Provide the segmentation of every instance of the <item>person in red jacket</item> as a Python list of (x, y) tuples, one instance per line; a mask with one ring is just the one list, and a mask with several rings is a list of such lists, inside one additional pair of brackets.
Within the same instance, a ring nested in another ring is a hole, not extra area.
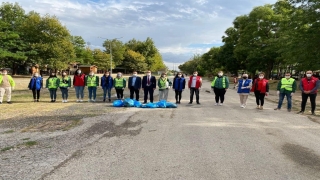
[(263, 73), (259, 73), (259, 77), (255, 79), (253, 84), (252, 87), (251, 92), (254, 92), (256, 99), (257, 109), (263, 110), (264, 100), (265, 96), (268, 95), (269, 91), (269, 87), (268, 80), (264, 78), (265, 74)]
[(198, 76), (198, 72), (196, 70), (193, 74), (193, 76), (190, 76), (189, 83), (188, 81), (188, 86), (190, 90), (190, 100), (189, 104), (192, 104), (193, 102), (193, 98), (195, 92), (196, 95), (196, 100), (197, 104), (200, 104), (199, 99), (199, 91), (201, 88), (202, 84), (202, 80), (201, 76)]
[(306, 72), (306, 77), (302, 78), (300, 82), (300, 89), (302, 93), (302, 95), (301, 110), (297, 113), (299, 114), (303, 114), (305, 110), (307, 99), (308, 101), (308, 97), (310, 97), (311, 107), (311, 111), (312, 115), (315, 115), (316, 102), (317, 90), (319, 86), (319, 79), (316, 78), (312, 76), (312, 71), (310, 70)]
[(84, 75), (81, 71), (81, 69), (77, 69), (77, 71), (76, 71), (73, 79), (73, 83), (76, 93), (77, 102), (83, 102), (84, 95), (85, 79), (85, 73)]

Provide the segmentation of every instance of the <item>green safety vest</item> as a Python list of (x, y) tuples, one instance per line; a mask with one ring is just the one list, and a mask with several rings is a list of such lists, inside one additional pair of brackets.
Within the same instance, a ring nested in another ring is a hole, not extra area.
[(93, 77), (87, 76), (87, 86), (90, 87), (96, 87), (97, 86), (96, 81), (96, 76), (91, 76)]
[(121, 79), (115, 78), (115, 87), (118, 88), (123, 88), (124, 82), (124, 78), (119, 78)]
[(166, 89), (167, 87), (166, 88), (167, 78), (163, 79), (164, 78), (160, 78), (159, 81), (159, 89)]
[(48, 81), (49, 82), (48, 87), (50, 89), (56, 89), (57, 87), (57, 82), (58, 78), (49, 78)]
[[(222, 82), (223, 88), (226, 88), (226, 79), (225, 81), (226, 77), (224, 75), (222, 78)], [(211, 87), (214, 87), (215, 85), (215, 83), (218, 77), (214, 77), (216, 78), (212, 81)]]
[[(10, 75), (7, 75), (7, 76), (9, 80), (9, 84), (10, 82), (11, 87), (15, 87), (15, 83), (13, 79)], [(2, 84), (3, 79), (3, 75), (0, 75), (0, 84)]]
[(293, 89), (293, 84), (295, 80), (296, 79), (291, 78), (287, 80), (286, 78), (282, 78), (281, 83), (281, 88), (279, 89), (284, 89), (290, 91), (294, 90)]
[[(60, 78), (60, 82), (59, 87), (69, 87), (69, 85), (70, 77), (66, 77), (64, 78)], [(63, 82), (63, 80), (67, 80), (69, 82), (65, 83)]]

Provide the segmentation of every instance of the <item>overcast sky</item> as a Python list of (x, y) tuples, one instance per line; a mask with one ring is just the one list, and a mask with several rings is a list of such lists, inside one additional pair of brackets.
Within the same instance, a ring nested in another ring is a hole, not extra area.
[(167, 65), (172, 70), (173, 63), (180, 64), (190, 59), (195, 54), (201, 54), (207, 52), (212, 46), (222, 46), (221, 38), (228, 27), (232, 26), (232, 22), (237, 16), (247, 14), (255, 7), (267, 4), (274, 4), (277, 0), (21, 0), (17, 1), (11, 0), (6, 0), (9, 2), (17, 2), (28, 12), (33, 10), (43, 15), (48, 14), (57, 16), (64, 25), (70, 30), (72, 35), (82, 36), (85, 40), (91, 44), (90, 48), (101, 48), (103, 40), (97, 37), (102, 37), (110, 39), (124, 37), (121, 39), (124, 43), (133, 38), (143, 41), (150, 36), (154, 41), (156, 46), (160, 51)]

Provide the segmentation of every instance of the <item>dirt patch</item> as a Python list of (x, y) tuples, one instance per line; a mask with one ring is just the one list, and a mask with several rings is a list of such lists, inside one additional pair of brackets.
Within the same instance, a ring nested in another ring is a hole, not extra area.
[(65, 131), (80, 125), (84, 122), (81, 120), (70, 120), (68, 121), (50, 121), (44, 122), (34, 125), (32, 125), (22, 129), (21, 132), (49, 132), (56, 131), (60, 130)]
[(293, 161), (298, 164), (302, 167), (306, 167), (310, 169), (314, 170), (318, 172), (320, 171), (320, 155), (316, 154), (311, 150), (302, 146), (288, 143), (287, 143), (282, 146), (282, 150), (285, 155)]

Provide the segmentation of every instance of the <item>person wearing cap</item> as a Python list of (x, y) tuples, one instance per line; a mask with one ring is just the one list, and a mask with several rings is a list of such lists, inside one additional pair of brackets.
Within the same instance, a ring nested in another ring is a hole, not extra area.
[(96, 100), (96, 96), (97, 88), (99, 85), (99, 76), (96, 76), (92, 70), (87, 77), (86, 75), (85, 84), (88, 88), (89, 96), (88, 102), (95, 102)]
[(180, 72), (178, 73), (177, 73), (173, 81), (173, 90), (175, 91), (175, 95), (176, 103), (179, 104), (180, 104), (180, 103), (182, 96), (182, 91), (184, 91), (186, 82), (184, 77), (182, 73)]
[(111, 75), (110, 76), (110, 72), (106, 71), (102, 77), (101, 78), (101, 86), (103, 90), (103, 99), (104, 97), (103, 101), (105, 102), (107, 97), (108, 94), (108, 101), (111, 102), (111, 90), (113, 87), (113, 79)]
[(133, 99), (134, 98), (134, 94), (135, 94), (136, 100), (139, 101), (139, 94), (141, 87), (141, 77), (137, 76), (137, 71), (133, 71), (132, 77), (129, 77), (128, 84), (128, 88), (130, 91), (130, 99)]
[(34, 102), (39, 102), (40, 96), (40, 90), (42, 89), (43, 85), (43, 78), (36, 72), (31, 79), (28, 86), (29, 90), (32, 90)]
[(294, 94), (296, 90), (296, 86), (297, 87), (295, 79), (291, 78), (291, 75), (288, 71), (285, 75), (285, 77), (280, 80), (277, 87), (277, 94), (279, 97), (278, 106), (273, 110), (280, 110), (285, 96), (287, 97), (287, 111), (290, 112), (291, 112), (292, 104), (292, 97)]
[(151, 71), (149, 69), (146, 74), (146, 76), (143, 76), (142, 83), (142, 89), (144, 92), (144, 103), (147, 103), (148, 95), (149, 93), (150, 102), (153, 103), (153, 97), (154, 91), (156, 88), (156, 84), (157, 86), (156, 82), (157, 82), (156, 77), (151, 75)]
[(6, 69), (3, 69), (2, 72), (2, 74), (0, 74), (0, 104), (2, 104), (4, 95), (6, 94), (7, 96), (7, 102), (8, 104), (12, 104), (11, 99), (11, 94), (14, 89), (15, 85), (15, 83), (13, 79), (10, 75), (6, 74), (8, 73)]
[(172, 82), (166, 77), (166, 73), (162, 73), (161, 76), (158, 81), (159, 95), (159, 101), (163, 100), (167, 101), (168, 97), (169, 88), (172, 86)]
[(265, 73), (261, 72), (260, 74), (259, 72), (258, 78), (256, 78), (253, 82), (252, 88), (251, 91), (252, 93), (253, 91), (256, 99), (256, 103), (257, 105), (256, 109), (263, 110), (264, 103), (265, 97), (266, 96), (269, 94), (269, 85), (268, 80), (263, 77), (265, 77)]
[(77, 69), (74, 76), (73, 81), (73, 85), (75, 89), (76, 95), (77, 100), (75, 101), (79, 102), (83, 102), (84, 94), (85, 80), (86, 75), (82, 73), (81, 69)]
[(242, 77), (242, 79), (239, 79), (237, 84), (236, 87), (238, 88), (237, 93), (239, 94), (240, 100), (240, 106), (241, 108), (245, 108), (246, 107), (246, 103), (249, 93), (250, 95), (250, 90), (252, 86), (252, 80), (250, 79), (248, 79), (248, 74), (243, 74)]
[[(223, 71), (219, 71), (218, 74), (219, 75), (215, 77), (211, 84), (211, 88), (212, 88), (215, 94), (215, 105), (219, 105), (222, 106), (224, 102), (226, 92), (229, 87), (229, 79), (225, 76), (223, 75)], [(220, 99), (220, 104), (219, 102)]]
[(56, 100), (57, 95), (56, 93), (59, 86), (59, 80), (54, 72), (52, 72), (49, 77), (46, 81), (46, 87), (49, 91), (51, 100), (52, 103), (57, 101)]
[(196, 102), (199, 106), (200, 105), (199, 98), (200, 98), (199, 93), (200, 95), (200, 91), (202, 84), (202, 80), (201, 76), (198, 76), (198, 72), (197, 71), (193, 72), (193, 76), (190, 76), (188, 83), (188, 87), (190, 90), (190, 99), (189, 104), (192, 104), (193, 102), (194, 93), (196, 96)]
[(306, 77), (305, 77), (301, 79), (299, 87), (302, 93), (302, 95), (301, 110), (297, 113), (299, 114), (303, 114), (305, 110), (306, 105), (308, 98), (310, 98), (311, 106), (311, 113), (312, 115), (316, 115), (315, 112), (316, 106), (316, 102), (317, 90), (319, 87), (319, 79), (311, 75), (313, 74), (311, 70), (310, 70), (306, 72)]
[(62, 74), (62, 76), (59, 81), (59, 85), (62, 95), (62, 100), (63, 98), (62, 102), (64, 103), (67, 103), (68, 101), (68, 91), (71, 86), (71, 78), (67, 75), (66, 71), (63, 71)]
[(122, 73), (120, 71), (119, 73), (118, 71), (117, 76), (118, 77), (114, 78), (114, 87), (116, 91), (117, 97), (120, 101), (121, 98), (122, 100), (124, 96), (123, 94), (124, 90), (126, 87), (126, 79), (122, 77)]

